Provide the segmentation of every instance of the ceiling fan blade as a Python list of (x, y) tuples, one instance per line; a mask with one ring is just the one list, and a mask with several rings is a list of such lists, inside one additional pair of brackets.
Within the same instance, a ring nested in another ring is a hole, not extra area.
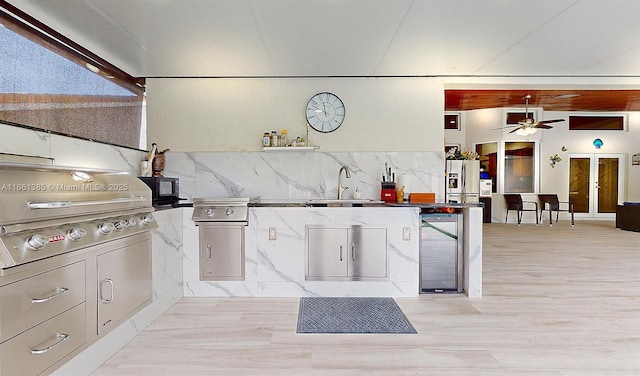
[(509, 133), (513, 133), (520, 129), (524, 128), (526, 127), (523, 126), (519, 127), (510, 131)]
[(493, 130), (497, 130), (510, 128), (517, 127), (517, 125), (508, 125), (506, 126), (494, 128), (490, 129)]
[(548, 125), (542, 124), (538, 124), (534, 126), (535, 128), (544, 129), (552, 129), (553, 127)]
[(553, 123), (565, 121), (565, 119), (554, 119), (550, 120), (542, 120), (537, 123), (544, 124), (549, 123)]

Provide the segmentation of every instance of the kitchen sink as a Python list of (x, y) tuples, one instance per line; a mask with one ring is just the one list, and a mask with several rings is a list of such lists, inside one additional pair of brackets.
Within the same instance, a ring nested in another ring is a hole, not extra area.
[(306, 200), (286, 199), (263, 199), (258, 202), (250, 206), (259, 207), (304, 207), (308, 206)]
[(311, 199), (307, 201), (307, 206), (318, 207), (361, 207), (380, 206), (384, 206), (384, 201), (380, 200), (366, 199)]
[(250, 204), (249, 206), (256, 207), (369, 207), (384, 206), (384, 201), (381, 200), (365, 199), (291, 199), (263, 199), (258, 202)]

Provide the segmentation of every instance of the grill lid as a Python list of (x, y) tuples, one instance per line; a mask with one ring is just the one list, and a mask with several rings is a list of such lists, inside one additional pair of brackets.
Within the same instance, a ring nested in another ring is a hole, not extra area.
[(107, 170), (36, 165), (20, 163), (0, 163), (0, 226), (96, 214), (135, 209), (151, 209), (151, 190), (136, 177), (124, 172)]
[(127, 173), (115, 171), (0, 162), (0, 276), (4, 275), (9, 268), (150, 230), (157, 227), (152, 215), (151, 192), (148, 186), (134, 176)]

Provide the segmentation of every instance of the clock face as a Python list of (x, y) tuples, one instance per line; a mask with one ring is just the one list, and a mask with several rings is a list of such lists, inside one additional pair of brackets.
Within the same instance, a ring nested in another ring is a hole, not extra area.
[(340, 127), (344, 120), (345, 116), (345, 108), (343, 102), (335, 95), (331, 93), (324, 92), (314, 95), (309, 101), (306, 108), (306, 115), (307, 121), (311, 127), (317, 131), (325, 133), (331, 132)]

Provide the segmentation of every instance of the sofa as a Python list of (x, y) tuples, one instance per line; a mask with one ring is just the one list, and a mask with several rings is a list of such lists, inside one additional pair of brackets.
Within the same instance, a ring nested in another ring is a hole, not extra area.
[(621, 228), (619, 229), (640, 232), (640, 202), (624, 202), (623, 205), (618, 205), (616, 211), (616, 228)]

